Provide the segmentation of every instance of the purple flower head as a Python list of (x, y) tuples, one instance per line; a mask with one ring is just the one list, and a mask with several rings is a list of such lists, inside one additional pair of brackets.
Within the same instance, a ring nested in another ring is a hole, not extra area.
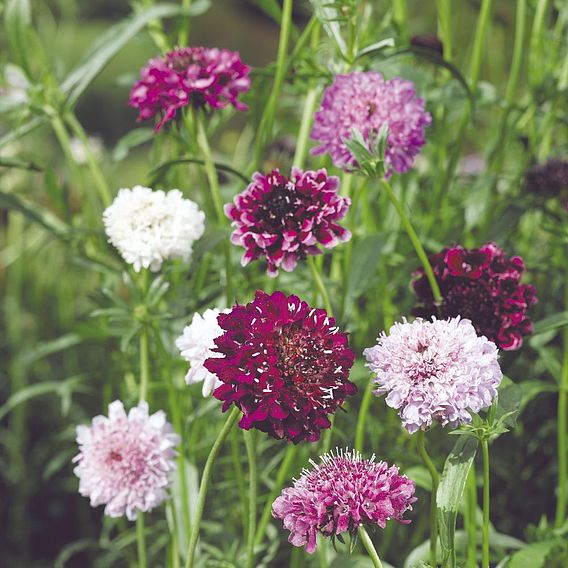
[(427, 429), (436, 421), (454, 428), (471, 420), (470, 412), (476, 413), (490, 405), (497, 392), (502, 377), (496, 345), (485, 337), (478, 337), (470, 321), (458, 318), (427, 321), (418, 319), (410, 324), (405, 320), (392, 326), (387, 337), (384, 331), (378, 339), (376, 345), (364, 351), (368, 366), (375, 375), (376, 395), (388, 394), (386, 398), (387, 405), (398, 410), (404, 426), (410, 433)]
[(470, 320), (479, 334), (484, 335), (504, 350), (516, 350), (522, 346), (523, 336), (532, 333), (532, 324), (527, 315), (527, 310), (537, 302), (534, 286), (519, 284), (525, 269), (522, 259), (516, 255), (508, 259), (502, 250), (494, 243), (490, 242), (478, 249), (465, 249), (460, 246), (447, 248), (429, 258), (442, 295), (442, 302), (440, 306), (436, 306), (423, 269), (418, 269), (414, 275), (413, 288), (420, 305), (412, 311), (414, 315), (427, 318), (433, 315), (439, 315), (443, 318), (461, 316)]
[(200, 47), (188, 47), (174, 50), (161, 57), (150, 60), (147, 66), (142, 69), (140, 78), (130, 91), (129, 106), (139, 109), (138, 121), (147, 120), (159, 114), (161, 118), (155, 129), (160, 130), (164, 123), (173, 119), (178, 109), (190, 105), (196, 108), (204, 108), (217, 109), (232, 105), (239, 110), (245, 110), (247, 106), (238, 100), (239, 95), (249, 90), (251, 81), (248, 75), (250, 68), (242, 63), (238, 53), (224, 49)]
[(307, 256), (320, 254), (319, 245), (329, 249), (351, 238), (349, 231), (336, 223), (347, 214), (351, 200), (338, 196), (339, 179), (334, 176), (328, 176), (326, 170), (306, 171), (293, 167), (290, 178), (285, 177), (276, 169), (267, 175), (256, 173), (253, 177), (253, 181), (244, 192), (236, 196), (233, 204), (225, 205), (225, 213), (233, 223), (234, 230), (231, 237), (232, 242), (246, 249), (241, 261), (243, 266), (262, 256), (268, 261), (268, 275), (276, 277), (279, 267), (289, 272), (294, 270), (298, 262)]
[(534, 165), (526, 172), (523, 185), (523, 189), (534, 194), (536, 196), (545, 197), (554, 197), (558, 198), (564, 208), (568, 211), (568, 160), (553, 158), (544, 163)]
[(324, 536), (332, 537), (348, 531), (352, 536), (360, 525), (385, 527), (387, 521), (392, 519), (405, 524), (411, 522), (402, 518), (405, 512), (412, 509), (415, 489), (414, 482), (398, 472), (398, 468), (383, 462), (375, 462), (373, 457), (369, 460), (363, 459), (358, 452), (345, 450), (321, 456), (321, 465), (310, 461), (314, 467), (311, 471), (305, 470), (291, 488), (285, 488), (272, 505), (272, 516), (283, 520), (284, 527), (290, 531), (289, 542), (297, 547), (304, 546), (308, 554), (316, 551), (316, 537), (318, 532)]
[(170, 482), (169, 477), (175, 466), (176, 453), (174, 448), (179, 442), (179, 437), (173, 430), (162, 411), (149, 415), (147, 402), (142, 401), (126, 414), (122, 401), (115, 401), (109, 405), (109, 416), (95, 416), (90, 427), (77, 426), (77, 441), (81, 452), (72, 460), (77, 463), (74, 472), (80, 480), (79, 491), (81, 495), (90, 497), (91, 506), (106, 505), (104, 513), (111, 517), (119, 517), (125, 514), (129, 520), (135, 520), (139, 512), (147, 512), (162, 503), (167, 497), (166, 490)]
[(325, 90), (320, 110), (316, 112), (311, 137), (320, 144), (312, 150), (313, 154), (329, 153), (335, 166), (347, 169), (357, 165), (354, 157), (343, 141), (352, 137), (352, 129), (357, 128), (368, 143), (371, 131), (379, 132), (384, 123), (388, 123), (389, 133), (385, 157), (387, 175), (405, 172), (412, 167), (415, 157), (425, 143), (425, 127), (431, 123), (430, 114), (425, 111), (424, 100), (416, 96), (415, 88), (412, 82), (397, 77), (386, 81), (381, 73), (369, 71), (336, 76), (332, 85)]
[(234, 403), (244, 414), (239, 424), (242, 429), (257, 428), (273, 437), (297, 443), (303, 440), (314, 441), (319, 439), (321, 429), (331, 427), (327, 415), (335, 412), (343, 403), (346, 397), (355, 393), (357, 388), (348, 378), (354, 359), (354, 354), (349, 347), (346, 334), (341, 332), (324, 310), (312, 308), (296, 296), (287, 296), (278, 291), (270, 295), (258, 290), (255, 299), (247, 305), (236, 305), (230, 313), (218, 315), (218, 322), (224, 333), (215, 340), (216, 348), (211, 350), (221, 356), (205, 360), (204, 366), (224, 384), (214, 391), (214, 396), (223, 402), (223, 413)]

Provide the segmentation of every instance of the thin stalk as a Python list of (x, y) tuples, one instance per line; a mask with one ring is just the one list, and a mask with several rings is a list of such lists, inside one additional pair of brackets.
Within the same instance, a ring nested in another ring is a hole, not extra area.
[(279, 494), (284, 483), (288, 478), (290, 469), (294, 462), (298, 450), (298, 446), (290, 444), (287, 448), (272, 489), (270, 492), (257, 527), (254, 543), (255, 546), (259, 546), (263, 541), (271, 515), (272, 508), (272, 504)]
[(330, 317), (332, 316), (333, 312), (330, 300), (322, 278), (319, 270), (317, 264), (312, 256), (308, 255), (307, 260), (309, 266), (313, 277), (314, 283), (320, 294), (322, 298), (324, 305), (327, 312)]
[(395, 208), (417, 254), (423, 266), (427, 278), (430, 285), (435, 302), (438, 306), (442, 299), (439, 287), (433, 272), (432, 267), (419, 239), (414, 229), (401, 204), (394, 193), (393, 189), (386, 180), (382, 180), (381, 183), (383, 188), (386, 192), (391, 202)]
[(439, 483), (439, 475), (437, 470), (425, 448), (425, 435), (423, 430), (419, 430), (416, 435), (417, 445), (418, 450), (425, 466), (428, 470), (431, 478), (432, 486), (430, 510), (430, 549), (429, 560), (432, 567), (437, 567), (437, 547), (438, 533), (436, 496)]
[(138, 568), (147, 568), (146, 550), (145, 537), (144, 514), (139, 511), (136, 521), (137, 550), (138, 556)]
[(549, 11), (549, 6), (550, 0), (538, 0), (536, 7), (531, 34), (529, 64), (529, 75), (531, 83), (535, 87), (541, 84), (546, 68), (544, 64), (545, 59), (543, 56), (543, 42), (545, 22)]
[(483, 457), (483, 514), (482, 537), (482, 568), (489, 568), (489, 531), (490, 509), (490, 490), (489, 467), (489, 458), (488, 441), (484, 439), (481, 442)]
[(402, 45), (407, 45), (409, 40), (408, 25), (408, 9), (407, 0), (393, 0), (392, 7), (393, 19), (398, 29)]
[(206, 498), (213, 471), (213, 465), (222, 445), (239, 417), (240, 413), (238, 408), (234, 407), (226, 420), (211, 449), (204, 468), (197, 501), (195, 515), (188, 545), (185, 568), (193, 568), (195, 561), (195, 555)]
[(370, 379), (365, 390), (362, 400), (357, 422), (354, 446), (356, 450), (362, 452), (363, 450), (366, 420), (373, 394), (373, 383)]
[(140, 341), (140, 378), (139, 397), (140, 401), (146, 401), (147, 399), (149, 379), (149, 348), (148, 333), (145, 327), (141, 330)]
[[(560, 381), (559, 390), (557, 421), (558, 471), (557, 507), (555, 518), (555, 525), (558, 529), (564, 524), (566, 517), (568, 481), (568, 446), (567, 442), (568, 428), (568, 326), (563, 329), (563, 358), (562, 373)], [(568, 282), (565, 286), (565, 305), (568, 310)]]
[[(183, 47), (188, 45), (189, 33), (190, 17), (182, 17), (178, 34), (178, 45)], [(191, 6), (193, 0), (182, 0), (182, 7), (188, 10)]]
[(517, 0), (516, 18), (514, 47), (510, 73), (506, 89), (505, 100), (508, 108), (512, 105), (522, 64), (523, 50), (525, 44), (526, 14), (527, 0)]
[(171, 562), (172, 568), (180, 568), (179, 550), (179, 546), (178, 537), (179, 532), (177, 516), (174, 503), (170, 500), (167, 506), (170, 512), (172, 520), (173, 529), (171, 532)]
[(382, 568), (383, 566), (376, 550), (371, 539), (368, 534), (363, 525), (358, 526), (358, 533), (361, 540), (366, 550), (370, 557), (375, 568)]
[(480, 12), (476, 26), (470, 70), (470, 86), (473, 92), (476, 90), (480, 74), (482, 60), (485, 49), (485, 40), (491, 17), (492, 6), (493, 0), (482, 0)]
[(247, 568), (253, 568), (254, 564), (255, 530), (256, 526), (256, 509), (257, 487), (257, 471), (256, 454), (252, 431), (243, 431), (249, 467), (249, 485), (248, 518), (247, 545), (247, 560), (246, 564)]
[(296, 148), (293, 161), (293, 165), (302, 168), (306, 157), (309, 136), (315, 110), (317, 103), (319, 91), (318, 87), (311, 87), (306, 96), (300, 127), (296, 144)]
[(467, 568), (477, 568), (477, 529), (476, 522), (477, 500), (477, 495), (475, 467), (472, 463), (468, 477), (466, 488), (466, 504), (465, 527), (467, 535)]
[[(230, 442), (231, 454), (235, 477), (237, 482), (237, 487), (243, 516), (246, 515), (247, 510), (247, 506), (245, 482), (241, 461), (241, 457), (238, 432), (236, 430), (232, 430), (230, 436)], [(246, 531), (248, 528), (245, 524), (245, 536), (244, 540), (246, 540)]]
[(437, 0), (438, 28), (438, 32), (443, 44), (443, 56), (446, 61), (451, 62), (453, 55), (453, 50), (451, 30), (452, 30), (451, 19), (451, 10), (450, 8), (451, 4), (450, 0)]

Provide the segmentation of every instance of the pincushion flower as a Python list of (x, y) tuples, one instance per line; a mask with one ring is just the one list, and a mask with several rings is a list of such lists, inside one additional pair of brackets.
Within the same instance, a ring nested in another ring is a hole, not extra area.
[(200, 47), (187, 47), (174, 50), (161, 57), (150, 60), (147, 66), (142, 69), (140, 78), (133, 87), (130, 93), (129, 106), (139, 109), (138, 121), (147, 120), (158, 114), (160, 118), (156, 130), (175, 117), (178, 109), (190, 105), (194, 108), (220, 109), (232, 104), (237, 110), (244, 110), (248, 107), (237, 98), (250, 89), (249, 67), (243, 64), (238, 53), (224, 49)]
[(349, 169), (357, 165), (355, 158), (344, 142), (352, 138), (352, 130), (357, 129), (362, 135), (365, 141), (369, 144), (371, 132), (378, 133), (384, 124), (388, 125), (389, 131), (385, 157), (387, 177), (394, 172), (402, 173), (407, 171), (412, 167), (414, 159), (425, 143), (425, 129), (431, 122), (430, 114), (425, 111), (424, 100), (416, 96), (415, 86), (412, 82), (397, 77), (386, 81), (381, 73), (370, 71), (337, 75), (332, 85), (325, 90), (321, 107), (315, 114), (311, 138), (320, 143), (312, 150), (313, 154), (329, 154), (334, 164), (338, 167)]
[[(216, 320), (221, 312), (217, 309), (208, 309), (201, 315), (195, 312), (191, 324), (185, 327), (181, 336), (177, 338), (176, 345), (180, 351), (183, 358), (192, 365), (186, 375), (185, 380), (188, 385), (203, 381), (202, 393), (204, 397), (210, 396), (214, 389), (222, 384), (215, 375), (207, 370), (204, 365), (206, 359), (221, 356), (211, 350), (215, 347), (214, 341), (223, 331)], [(228, 313), (229, 310), (225, 310), (221, 313)]]
[(339, 178), (327, 175), (326, 169), (304, 171), (294, 167), (289, 178), (283, 175), (276, 169), (266, 175), (259, 173), (254, 174), (253, 181), (244, 192), (236, 196), (233, 204), (225, 205), (225, 213), (232, 222), (234, 229), (231, 237), (232, 243), (245, 247), (245, 252), (241, 260), (243, 267), (260, 257), (267, 258), (269, 276), (277, 276), (279, 267), (289, 272), (294, 270), (298, 261), (321, 252), (317, 245), (330, 248), (350, 239), (351, 233), (336, 222), (346, 216), (351, 200), (338, 196)]
[(105, 514), (111, 517), (125, 516), (130, 520), (135, 520), (139, 512), (146, 512), (161, 504), (167, 497), (166, 490), (170, 483), (169, 477), (175, 466), (175, 446), (179, 444), (179, 438), (167, 421), (163, 410), (149, 415), (147, 402), (142, 401), (126, 414), (123, 403), (117, 400), (110, 404), (108, 416), (96, 416), (89, 427), (82, 425), (77, 427), (77, 440), (80, 452), (73, 461), (77, 463), (74, 472), (80, 480), (79, 491), (81, 495), (89, 497), (91, 506), (105, 505)]
[(527, 191), (542, 197), (555, 197), (559, 199), (564, 208), (568, 210), (568, 161), (556, 158), (553, 158), (544, 163), (535, 165), (526, 172), (523, 187)]
[(537, 302), (534, 286), (519, 284), (525, 269), (523, 260), (517, 256), (507, 258), (503, 251), (494, 243), (490, 242), (478, 249), (465, 249), (460, 246), (447, 247), (440, 253), (431, 256), (430, 261), (443, 298), (440, 307), (436, 306), (423, 269), (419, 268), (414, 274), (413, 288), (420, 305), (412, 311), (414, 315), (427, 318), (433, 315), (438, 315), (443, 318), (459, 316), (471, 320), (478, 334), (484, 335), (504, 350), (516, 350), (522, 346), (523, 337), (532, 332), (532, 324), (527, 315), (527, 310)]
[(117, 248), (122, 258), (138, 272), (143, 268), (158, 271), (165, 260), (179, 258), (187, 261), (191, 258), (193, 242), (203, 236), (205, 215), (192, 200), (184, 199), (180, 190), (174, 189), (166, 193), (162, 190), (154, 191), (150, 188), (138, 186), (131, 189), (121, 188), (112, 204), (104, 211), (103, 220), (109, 242)]
[(477, 413), (491, 404), (503, 376), (498, 361), (498, 350), (495, 344), (483, 336), (479, 337), (470, 321), (458, 318), (427, 321), (418, 319), (409, 324), (406, 320), (391, 327), (388, 336), (383, 332), (377, 340), (377, 345), (364, 350), (368, 366), (375, 375), (376, 395), (387, 394), (386, 401), (387, 405), (398, 410), (404, 426), (411, 433), (429, 428), (435, 420), (443, 426), (449, 425), (454, 428), (471, 420), (471, 412)]
[(320, 430), (331, 427), (328, 415), (334, 413), (343, 403), (347, 396), (354, 394), (358, 388), (347, 378), (355, 357), (348, 345), (347, 336), (338, 329), (333, 318), (327, 316), (325, 310), (312, 308), (296, 296), (287, 296), (278, 291), (270, 295), (258, 290), (253, 301), (248, 304), (235, 306), (229, 313), (218, 315), (218, 322), (224, 333), (215, 340), (216, 350), (220, 357), (206, 359), (204, 366), (224, 383), (214, 391), (214, 396), (223, 402), (223, 413), (233, 404), (244, 413), (239, 425), (244, 429), (256, 428), (278, 439), (285, 439), (297, 443), (303, 440), (316, 441), (320, 436)]
[(415, 483), (404, 475), (400, 475), (397, 467), (374, 461), (374, 457), (364, 460), (358, 452), (346, 450), (321, 456), (321, 464), (310, 461), (314, 467), (311, 471), (303, 470), (301, 477), (295, 481), (293, 487), (285, 488), (272, 505), (272, 516), (283, 520), (284, 527), (290, 531), (289, 542), (297, 547), (304, 546), (308, 554), (316, 551), (316, 537), (318, 532), (328, 538), (348, 531), (352, 536), (360, 525), (385, 527), (388, 520), (392, 519), (405, 524), (411, 522), (403, 519), (404, 512), (411, 510), (414, 501)]

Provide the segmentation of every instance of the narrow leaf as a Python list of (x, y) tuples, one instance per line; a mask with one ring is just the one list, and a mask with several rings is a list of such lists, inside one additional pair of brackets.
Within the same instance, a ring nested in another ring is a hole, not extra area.
[(521, 550), (512, 555), (508, 568), (543, 568), (546, 564), (547, 557), (555, 546), (558, 544), (556, 540), (548, 540), (539, 542), (531, 543)]
[(534, 323), (533, 328), (533, 336), (541, 334), (568, 325), (568, 311), (563, 311), (545, 318)]

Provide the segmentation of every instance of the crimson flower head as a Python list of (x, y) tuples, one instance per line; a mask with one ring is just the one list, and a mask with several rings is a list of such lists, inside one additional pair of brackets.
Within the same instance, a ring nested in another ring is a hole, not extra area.
[(293, 487), (285, 488), (272, 505), (272, 516), (283, 520), (284, 527), (290, 530), (289, 542), (297, 547), (304, 546), (308, 554), (316, 551), (316, 538), (318, 532), (326, 537), (333, 537), (347, 531), (353, 536), (361, 525), (385, 527), (388, 520), (394, 519), (403, 524), (411, 522), (403, 519), (404, 512), (411, 509), (414, 501), (415, 483), (404, 475), (400, 475), (398, 468), (383, 462), (375, 462), (373, 457), (364, 460), (358, 452), (345, 450), (332, 452), (321, 457), (321, 464), (316, 464), (310, 460), (314, 468), (310, 471), (305, 469), (300, 478), (294, 482)]
[(255, 299), (246, 305), (237, 305), (228, 313), (218, 315), (218, 323), (225, 332), (215, 340), (217, 357), (207, 359), (203, 365), (223, 383), (212, 394), (223, 403), (223, 413), (234, 403), (243, 413), (239, 426), (246, 430), (256, 428), (278, 439), (286, 439), (295, 443), (305, 440), (312, 442), (320, 438), (320, 430), (331, 427), (328, 415), (334, 413), (347, 397), (356, 393), (357, 387), (347, 378), (354, 361), (354, 354), (348, 345), (347, 335), (339, 330), (334, 321), (323, 309), (314, 309), (294, 295), (287, 296), (278, 290), (270, 295), (258, 290)]
[(217, 109), (232, 105), (238, 110), (245, 110), (247, 106), (238, 100), (239, 95), (249, 90), (251, 82), (248, 75), (250, 68), (243, 64), (238, 53), (224, 49), (200, 47), (187, 47), (174, 50), (161, 57), (150, 60), (147, 66), (142, 69), (140, 78), (130, 91), (129, 106), (139, 109), (138, 121), (147, 120), (158, 114), (161, 118), (155, 129), (160, 130), (164, 123), (173, 119), (178, 109), (190, 105), (196, 108)]
[(478, 249), (465, 249), (458, 245), (446, 248), (441, 252), (431, 256), (430, 260), (442, 295), (442, 304), (437, 308), (423, 268), (418, 269), (414, 275), (413, 288), (420, 305), (413, 310), (413, 315), (428, 318), (434, 315), (444, 318), (460, 316), (471, 321), (477, 333), (485, 336), (504, 350), (518, 350), (522, 345), (523, 336), (532, 333), (532, 324), (527, 315), (527, 310), (537, 302), (535, 287), (528, 285), (519, 283), (525, 270), (524, 261), (518, 256), (507, 258), (504, 252), (494, 243), (490, 242)]
[(262, 256), (268, 261), (268, 275), (276, 277), (279, 267), (289, 272), (294, 270), (298, 262), (307, 256), (320, 254), (319, 244), (328, 249), (350, 239), (351, 233), (336, 222), (346, 216), (351, 200), (338, 196), (339, 180), (336, 176), (328, 176), (326, 170), (306, 171), (293, 167), (290, 178), (283, 176), (277, 168), (267, 175), (259, 173), (254, 174), (253, 181), (244, 192), (236, 196), (233, 204), (225, 205), (225, 213), (233, 223), (234, 230), (231, 237), (232, 242), (246, 249), (241, 261), (243, 267)]

